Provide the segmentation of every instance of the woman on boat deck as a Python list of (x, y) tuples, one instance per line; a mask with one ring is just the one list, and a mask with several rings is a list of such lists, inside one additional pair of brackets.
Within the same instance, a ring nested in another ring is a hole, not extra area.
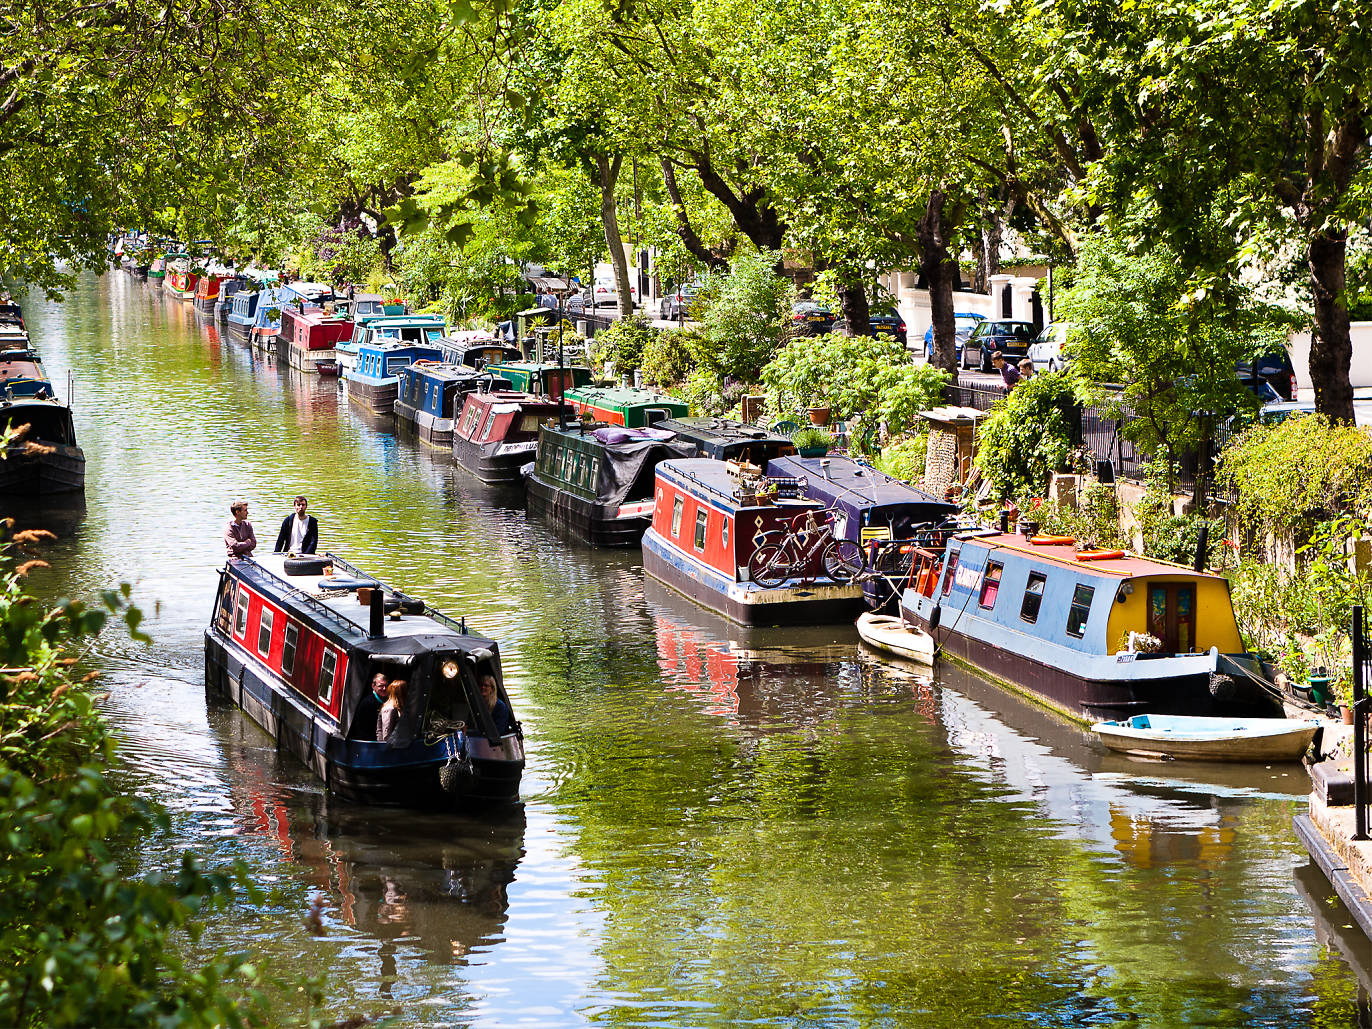
[(376, 738), (378, 742), (388, 742), (398, 726), (400, 717), (403, 713), (407, 686), (406, 679), (391, 680), (387, 688), (387, 700), (382, 706), (378, 714)]

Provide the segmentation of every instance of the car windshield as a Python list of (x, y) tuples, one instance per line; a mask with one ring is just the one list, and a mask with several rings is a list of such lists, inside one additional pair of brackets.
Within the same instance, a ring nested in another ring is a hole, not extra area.
[(958, 327), (973, 327), (982, 320), (977, 316), (965, 314), (957, 314), (955, 317), (955, 322)]
[(807, 301), (795, 304), (793, 308), (793, 313), (809, 313), (822, 312), (825, 310), (819, 304)]

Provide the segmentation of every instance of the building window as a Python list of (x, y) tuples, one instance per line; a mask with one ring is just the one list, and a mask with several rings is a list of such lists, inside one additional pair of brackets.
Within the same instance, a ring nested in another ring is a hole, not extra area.
[(299, 627), (295, 623), (288, 621), (285, 628), (284, 633), (282, 656), (282, 670), (284, 675), (290, 677), (293, 673), (298, 643)]
[(274, 612), (264, 606), (261, 613), (259, 629), (258, 648), (259, 654), (265, 657), (269, 654), (270, 650), (274, 617)]
[(330, 705), (334, 686), (337, 659), (335, 651), (325, 648), (321, 656), (318, 683), (318, 691), (319, 703), (324, 706)]
[(1094, 588), (1086, 585), (1078, 584), (1075, 588), (1069, 612), (1066, 629), (1068, 635), (1079, 638), (1084, 637), (1084, 630), (1088, 619)]
[(983, 573), (979, 602), (981, 607), (989, 609), (994, 607), (998, 593), (1003, 568), (1003, 564), (998, 562), (990, 562)]
[(1029, 577), (1022, 603), (1020, 617), (1025, 621), (1031, 624), (1036, 623), (1038, 616), (1045, 587), (1046, 577), (1045, 573), (1033, 572)]
[(496, 412), (492, 410), (487, 419), (481, 434), (482, 440), (489, 439), (496, 417)]
[(236, 617), (234, 635), (242, 640), (245, 636), (248, 619), (249, 596), (245, 587), (240, 586), (238, 592)]
[(950, 555), (942, 589), (943, 596), (948, 596), (951, 591), (955, 574), (957, 569), (959, 553), (955, 551)]
[(698, 507), (696, 519), (694, 547), (699, 551), (704, 551), (708, 520), (708, 514), (706, 509)]
[(682, 517), (684, 499), (680, 496), (674, 497), (671, 527), (671, 534), (673, 538), (679, 535)]

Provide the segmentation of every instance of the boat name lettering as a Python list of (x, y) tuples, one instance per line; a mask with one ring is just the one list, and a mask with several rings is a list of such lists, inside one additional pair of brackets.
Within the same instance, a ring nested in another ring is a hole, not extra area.
[(954, 580), (955, 585), (961, 588), (968, 589), (974, 588), (979, 580), (982, 572), (982, 568), (960, 564), (955, 573)]

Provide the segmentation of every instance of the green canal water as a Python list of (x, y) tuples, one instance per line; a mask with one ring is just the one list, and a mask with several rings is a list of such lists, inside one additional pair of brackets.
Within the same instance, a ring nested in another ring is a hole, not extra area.
[[(448, 459), (349, 410), (334, 381), (301, 376), (224, 338), (200, 316), (120, 272), (85, 281), (63, 304), (28, 296), (24, 310), (55, 381), (73, 375), (77, 429), (88, 460), (86, 507), (18, 512), (64, 535), (39, 588), (77, 596), (119, 581), (133, 582), (155, 643), (145, 648), (107, 633), (91, 659), (106, 670), (127, 788), (155, 797), (174, 813), (174, 830), (134, 857), (146, 870), (171, 864), (185, 847), (218, 864), (244, 860), (264, 895), (217, 918), (204, 945), (253, 950), (272, 978), (276, 1023), (391, 1014), (396, 1025), (525, 1026), (1328, 1026), (1367, 1023), (1369, 949), (1295, 840), (1290, 823), (1309, 785), (1299, 766), (1239, 770), (1138, 764), (1107, 757), (1079, 730), (957, 669), (939, 669), (936, 681), (864, 651), (851, 627), (745, 633), (645, 579), (638, 552), (594, 553), (559, 539), (519, 510), (492, 506)], [(520, 812), (494, 819), (379, 811), (336, 803), (237, 711), (205, 705), (202, 653), (229, 499), (242, 494), (266, 546), (299, 491), (321, 520), (321, 543), (499, 639), (530, 755)]]

